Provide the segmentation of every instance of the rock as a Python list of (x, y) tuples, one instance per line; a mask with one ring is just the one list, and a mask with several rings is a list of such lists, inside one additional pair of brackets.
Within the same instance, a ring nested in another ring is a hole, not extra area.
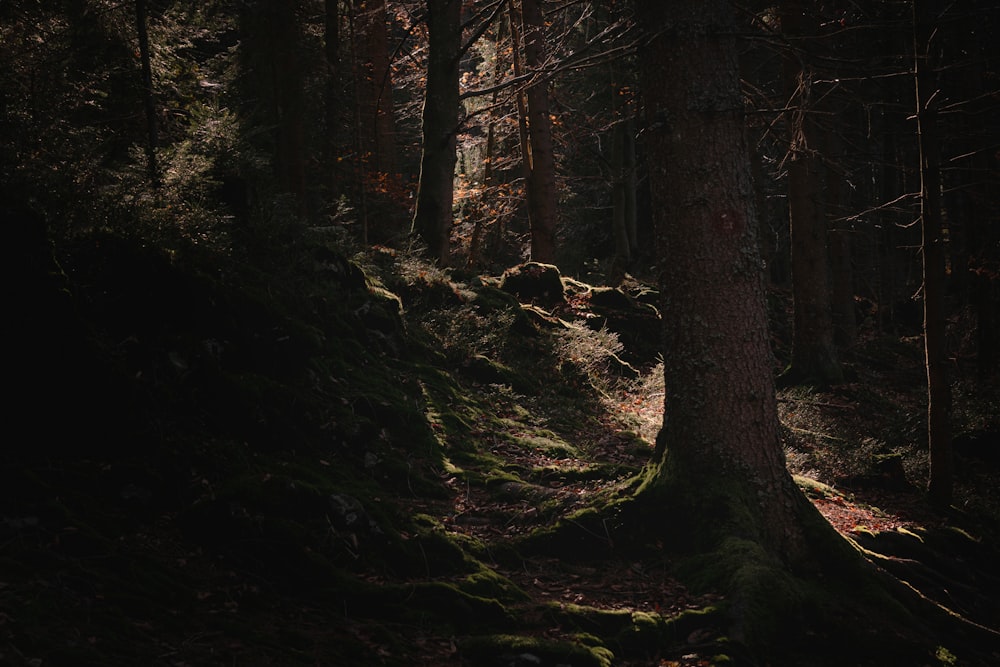
[(507, 269), (502, 276), (500, 282), (500, 288), (505, 291), (516, 296), (522, 303), (539, 304), (550, 307), (565, 303), (565, 297), (563, 281), (559, 269), (553, 265), (534, 262), (528, 262)]

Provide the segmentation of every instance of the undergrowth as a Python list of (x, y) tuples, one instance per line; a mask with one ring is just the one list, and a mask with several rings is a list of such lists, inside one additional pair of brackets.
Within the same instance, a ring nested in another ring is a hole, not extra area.
[[(461, 663), (461, 645), (531, 650), (618, 664), (710, 664), (708, 655), (727, 655), (714, 612), (675, 638), (671, 617), (719, 600), (687, 592), (669, 571), (670, 545), (660, 544), (630, 562), (615, 562), (616, 523), (604, 513), (632, 491), (663, 419), (663, 363), (638, 368), (621, 361), (630, 351), (609, 327), (589, 327), (585, 298), (562, 310), (528, 309), (486, 276), (459, 278), (412, 253), (342, 244), (338, 228), (313, 228), (269, 259), (272, 273), (237, 256), (214, 258), (210, 243), (162, 253), (104, 234), (80, 237), (60, 251), (65, 280), (52, 287), (73, 298), (40, 300), (58, 310), (18, 347), (43, 361), (56, 348), (73, 352), (44, 367), (60, 372), (68, 420), (35, 425), (43, 445), (19, 449), (3, 468), (0, 566), (11, 574), (0, 588), (3, 658), (70, 664), (181, 663), (276, 661), (404, 665)], [(906, 434), (868, 428), (880, 411), (893, 417), (890, 425), (911, 424), (913, 410), (883, 393), (874, 401), (859, 384), (836, 396), (801, 390), (782, 394), (791, 467), (823, 476), (889, 453), (914, 459)], [(987, 409), (968, 409), (968, 424), (983, 425)]]

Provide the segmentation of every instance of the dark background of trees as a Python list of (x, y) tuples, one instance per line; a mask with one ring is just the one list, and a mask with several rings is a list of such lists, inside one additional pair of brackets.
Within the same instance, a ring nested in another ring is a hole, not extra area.
[[(291, 2), (130, 3), (9, 3), (3, 9), (3, 176), (7, 205), (31, 202), (61, 239), (93, 227), (114, 227), (175, 247), (190, 243), (248, 252), (303, 233), (302, 228), (337, 229), (368, 243), (408, 244), (418, 181), (425, 82), (438, 76), (429, 65), (425, 3)], [(884, 331), (918, 332), (921, 291), (919, 215), (920, 169), (915, 117), (913, 13), (908, 2), (826, 3), (820, 8), (790, 1), (781, 5), (740, 8), (744, 22), (742, 73), (748, 127), (756, 166), (762, 248), (772, 285), (791, 286), (796, 256), (804, 256), (799, 289), (817, 286), (820, 296), (798, 295), (793, 367), (848, 350), (865, 323)], [(543, 256), (573, 275), (596, 271), (613, 283), (625, 273), (654, 274), (643, 144), (646, 121), (635, 73), (637, 32), (628, 2), (544, 4), (544, 48), (512, 48), (512, 39), (525, 39), (520, 3), (463, 3), (460, 31), (442, 62), (456, 61), (461, 104), (450, 138), (456, 143), (454, 189), (442, 262), (496, 271), (531, 255), (533, 215), (556, 232)], [(928, 79), (935, 109), (933, 142), (939, 148), (951, 359), (974, 360), (984, 377), (996, 372), (997, 179), (996, 56), (990, 41), (998, 16), (992, 3), (970, 1), (929, 9)], [(813, 226), (812, 242), (792, 253), (788, 219), (804, 206), (797, 227)], [(145, 79), (137, 15), (148, 27), (152, 69)], [(521, 155), (546, 154), (533, 141), (550, 141), (553, 160), (522, 161)], [(543, 89), (550, 128), (531, 114)], [(808, 351), (815, 340), (829, 352)]]

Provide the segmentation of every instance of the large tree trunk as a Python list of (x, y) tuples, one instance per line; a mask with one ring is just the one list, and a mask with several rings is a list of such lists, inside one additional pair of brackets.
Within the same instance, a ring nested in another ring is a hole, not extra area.
[(945, 303), (946, 259), (941, 209), (940, 140), (937, 126), (938, 122), (933, 54), (940, 48), (932, 44), (934, 26), (931, 7), (935, 0), (913, 0), (914, 27), (916, 112), (920, 162), (921, 201), (920, 210), (922, 231), (924, 334), (928, 397), (927, 423), (930, 460), (929, 496), (934, 503), (944, 506), (951, 505), (953, 477), (950, 425), (951, 394), (947, 374), (945, 330)]
[[(891, 619), (901, 611), (873, 593), (885, 582), (908, 604), (919, 604), (911, 588), (877, 577), (867, 561), (813, 507), (786, 470), (779, 433), (766, 314), (763, 269), (758, 251), (754, 198), (741, 104), (734, 30), (728, 1), (639, 0), (638, 19), (652, 37), (644, 47), (642, 87), (648, 115), (646, 136), (663, 309), (665, 410), (654, 459), (632, 505), (645, 544), (660, 539), (695, 555), (687, 563), (693, 579), (726, 593), (733, 619), (730, 636), (760, 647), (792, 642), (818, 627), (828, 633), (830, 623), (852, 605), (865, 606), (864, 617)], [(852, 596), (854, 590), (866, 590), (866, 597)], [(820, 599), (839, 600), (827, 608)]]
[(967, 637), (995, 641), (997, 632), (968, 622), (871, 566), (813, 507), (786, 470), (778, 426), (767, 323), (763, 271), (758, 251), (754, 198), (741, 104), (734, 25), (728, 0), (689, 3), (682, 0), (638, 0), (638, 19), (651, 36), (643, 51), (643, 90), (648, 114), (646, 136), (663, 309), (665, 410), (655, 456), (632, 502), (620, 512), (622, 521), (637, 520), (642, 546), (671, 541), (675, 549), (692, 555), (682, 566), (692, 580), (725, 593), (734, 624), (728, 636), (773, 651), (776, 643), (791, 645), (804, 636), (813, 651), (822, 634), (835, 642), (845, 608), (893, 641), (900, 626), (915, 621), (906, 611), (919, 609), (929, 622), (919, 630), (948, 626), (969, 631)]
[[(526, 91), (530, 148), (530, 171), (528, 176), (527, 191), (531, 232), (531, 259), (540, 262), (551, 263), (555, 261), (556, 243), (555, 237), (556, 219), (556, 194), (555, 161), (549, 112), (549, 88), (546, 76), (528, 86)], [(544, 19), (541, 9), (541, 0), (522, 0), (521, 11), (524, 41), (525, 63), (529, 71), (540, 72), (545, 62)]]
[(724, 0), (702, 3), (641, 1), (639, 20), (654, 36), (644, 51), (643, 90), (648, 110), (647, 147), (663, 301), (665, 400), (664, 424), (657, 442), (659, 461), (642, 492), (656, 494), (664, 489), (681, 488), (685, 491), (670, 496), (690, 509), (689, 519), (707, 523), (691, 531), (717, 539), (721, 531), (744, 535), (784, 562), (799, 565), (811, 556), (806, 526), (825, 523), (787, 474), (779, 433), (766, 312), (763, 269), (758, 250), (753, 186), (744, 129), (736, 53), (729, 7)]
[(459, 56), (461, 44), (461, 0), (427, 0), (427, 17), (429, 36), (429, 50), (425, 96), (422, 117), (423, 146), (416, 205), (412, 228), (427, 244), (429, 254), (444, 266), (448, 262), (453, 200), (459, 106)]

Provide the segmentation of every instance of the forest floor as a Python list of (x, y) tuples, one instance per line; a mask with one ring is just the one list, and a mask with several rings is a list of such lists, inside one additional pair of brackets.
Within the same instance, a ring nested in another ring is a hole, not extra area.
[[(0, 665), (61, 665), (586, 665), (887, 664), (851, 651), (851, 637), (842, 637), (837, 655), (754, 647), (730, 637), (725, 595), (688, 586), (677, 566), (683, 545), (654, 543), (641, 550), (620, 548), (613, 507), (629, 495), (650, 455), (664, 400), (644, 286), (636, 282), (611, 291), (564, 278), (565, 296), (513, 297), (496, 277), (455, 277), (385, 250), (355, 258), (363, 267), (327, 252), (301, 275), (253, 286), (104, 239), (86, 240), (60, 256), (72, 301), (44, 282), (32, 299), (53, 309), (20, 342), (30, 362), (13, 406), (0, 490)], [(832, 389), (792, 388), (778, 394), (789, 468), (816, 507), (840, 531), (930, 598), (987, 627), (1000, 628), (1000, 577), (995, 572), (1000, 534), (997, 390), (958, 375), (954, 384), (956, 433), (960, 434), (955, 507), (942, 513), (925, 504), (924, 394), (919, 338), (868, 332), (846, 360), (852, 380)], [(967, 655), (944, 639), (913, 647), (923, 665), (987, 664), (1000, 657), (995, 645)], [(785, 344), (786, 301), (776, 292), (773, 315), (777, 358)]]

